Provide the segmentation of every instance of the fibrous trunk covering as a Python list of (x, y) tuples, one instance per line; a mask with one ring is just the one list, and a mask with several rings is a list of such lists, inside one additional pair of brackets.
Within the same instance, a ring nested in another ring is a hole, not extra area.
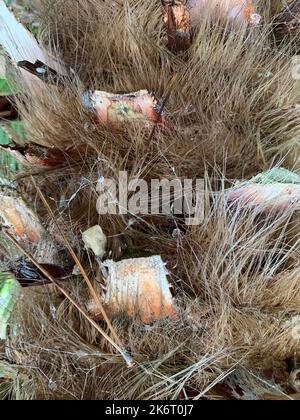
[[(179, 399), (206, 398), (229, 399), (296, 399), (298, 391), (300, 299), (299, 264), (299, 172), (300, 88), (297, 57), (300, 33), (297, 23), (297, 2), (267, 1), (176, 1), (42, 0), (37, 2), (38, 32), (36, 40), (0, 1), (0, 41), (10, 90), (0, 96), (0, 124), (7, 135), (0, 148), (23, 164), (19, 172), (12, 174), (3, 166), (0, 178), (0, 298), (4, 303), (0, 316), (0, 398), (27, 399)], [(192, 194), (183, 207), (179, 208), (178, 182), (185, 182)], [(198, 221), (188, 211), (194, 207), (198, 184), (202, 201)], [(164, 192), (160, 201), (151, 201), (153, 185)], [(169, 194), (163, 189), (172, 182)]]

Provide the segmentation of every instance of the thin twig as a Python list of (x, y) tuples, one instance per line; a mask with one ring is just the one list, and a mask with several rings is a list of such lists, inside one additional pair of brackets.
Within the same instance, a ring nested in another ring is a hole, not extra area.
[[(126, 354), (126, 350), (124, 349), (121, 341), (114, 329), (109, 318), (108, 317), (106, 312), (99, 297), (94, 288), (91, 281), (74, 251), (64, 233), (60, 227), (44, 195), (40, 189), (37, 185), (33, 177), (32, 176), (32, 180), (35, 187), (50, 216), (58, 231), (61, 235), (75, 263), (79, 269), (88, 286), (91, 293), (96, 302), (99, 307), (100, 311), (112, 334), (115, 340), (122, 349), (123, 354)], [(127, 356), (128, 359), (131, 359), (130, 356)]]
[(156, 120), (153, 125), (147, 144), (150, 145), (155, 133), (157, 126), (162, 115), (163, 111), (170, 96), (172, 92), (172, 88), (174, 84), (177, 79), (177, 74), (175, 74), (172, 78), (167, 92), (160, 106), (160, 107)]

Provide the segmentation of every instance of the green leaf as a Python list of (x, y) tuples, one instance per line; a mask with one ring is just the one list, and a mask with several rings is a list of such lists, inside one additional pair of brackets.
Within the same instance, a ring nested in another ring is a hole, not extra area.
[(3, 128), (0, 125), (0, 144), (7, 145), (5, 144), (9, 144), (10, 141)]
[(282, 183), (287, 184), (300, 184), (300, 176), (284, 168), (272, 168), (272, 169), (259, 174), (250, 180), (251, 183), (264, 184)]
[(5, 273), (0, 273), (0, 340), (6, 340), (7, 329), (8, 323), (15, 305), (17, 296), (17, 292), (19, 289), (19, 284), (12, 274)]
[[(10, 177), (10, 175), (22, 169), (22, 165), (15, 158), (3, 149), (0, 153), (0, 176)], [(26, 137), (24, 126), (21, 121), (17, 121), (10, 124), (10, 127), (20, 138), (25, 139)], [(1, 125), (0, 127), (0, 144), (6, 145), (10, 143), (10, 139)]]
[(13, 93), (13, 92), (12, 88), (7, 80), (7, 79), (0, 78), (0, 94), (8, 94)]
[(25, 128), (23, 122), (19, 120), (19, 121), (12, 122), (10, 125), (11, 128), (17, 135), (19, 137), (23, 140), (27, 140), (25, 139), (27, 138)]

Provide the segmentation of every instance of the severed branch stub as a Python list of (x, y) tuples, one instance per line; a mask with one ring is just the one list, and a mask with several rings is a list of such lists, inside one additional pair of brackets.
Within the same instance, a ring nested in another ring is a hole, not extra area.
[(7, 230), (17, 241), (26, 245), (27, 244), (37, 245), (42, 239), (45, 234), (45, 231), (38, 217), (30, 208), (25, 201), (20, 195), (15, 188), (7, 185), (0, 185), (0, 223), (5, 226)]
[(227, 192), (227, 198), (229, 203), (236, 203), (242, 206), (243, 208), (256, 209), (260, 212), (268, 212), (281, 213), (290, 209), (292, 210), (299, 208), (300, 198), (300, 177), (297, 175), (283, 168), (274, 168), (256, 176), (249, 181), (236, 186), (231, 189)]
[(191, 23), (192, 27), (196, 25), (200, 22), (201, 17), (205, 15), (205, 13), (209, 12), (215, 20), (222, 18), (228, 19), (231, 26), (234, 30), (240, 30), (245, 25), (250, 25), (255, 26), (259, 24), (261, 20), (261, 16), (256, 11), (253, 0), (187, 0), (187, 2), (191, 17)]
[[(6, 230), (15, 240), (29, 252), (32, 252), (35, 257), (42, 266), (47, 268), (54, 278), (63, 278), (70, 274), (72, 268), (68, 262), (64, 259), (59, 251), (56, 243), (43, 226), (37, 214), (31, 209), (29, 205), (13, 186), (6, 185), (0, 185), (0, 226)], [(10, 268), (14, 273), (17, 279), (23, 287), (39, 285), (50, 283), (27, 261), (16, 261)]]
[[(108, 260), (103, 263), (103, 273), (106, 269), (105, 287), (106, 291), (103, 297), (104, 305), (108, 313), (112, 316), (126, 315), (130, 318), (134, 318), (138, 319), (145, 324), (151, 324), (157, 321), (168, 318), (172, 320), (177, 320), (176, 307), (170, 289), (170, 285), (167, 278), (168, 273), (164, 264), (160, 256), (154, 256), (147, 258), (140, 258), (123, 260), (119, 262)], [(92, 301), (88, 303), (88, 307), (93, 314), (94, 318), (101, 319), (101, 314), (97, 310), (97, 306)]]
[(185, 1), (174, 1), (162, 0), (163, 10), (163, 14), (164, 22), (167, 34), (167, 45), (169, 49), (173, 52), (179, 52), (187, 50), (190, 47), (191, 43), (190, 18), (190, 14)]
[[(146, 90), (142, 90), (137, 92), (126, 94), (115, 94), (102, 91), (86, 92), (82, 95), (82, 102), (84, 107), (89, 110), (92, 118), (96, 125), (109, 126), (112, 130), (115, 126), (118, 128), (129, 122), (138, 122), (149, 128), (153, 124), (159, 128), (165, 129), (171, 127), (170, 123), (165, 116), (163, 110), (163, 103), (159, 103), (154, 94)], [(83, 143), (68, 148), (62, 149), (55, 147), (44, 146), (28, 141), (27, 144), (19, 144), (12, 138), (10, 144), (4, 145), (0, 144), (0, 148), (11, 154), (16, 159), (25, 166), (40, 170), (54, 168), (66, 164), (67, 160), (77, 162), (85, 155), (87, 145)], [(0, 100), (0, 117), (8, 117), (12, 118), (17, 115), (17, 111), (10, 104), (6, 98), (3, 102), (3, 114), (2, 111), (2, 103)]]
[(100, 91), (89, 91), (84, 93), (82, 97), (83, 104), (86, 109), (90, 110), (94, 118), (95, 123), (106, 125), (119, 125), (131, 121), (137, 121), (146, 123), (153, 122), (158, 123), (158, 125), (164, 127), (168, 126), (166, 119), (160, 112), (160, 105), (154, 94), (146, 90), (141, 90), (137, 92), (122, 94), (117, 94)]
[(282, 212), (297, 205), (299, 206), (300, 196), (300, 185), (286, 184), (275, 183), (275, 184), (266, 185), (252, 184), (247, 184), (230, 192), (228, 199), (229, 202), (240, 202), (244, 208), (252, 208), (254, 207), (262, 211)]
[(261, 20), (261, 16), (255, 10), (252, 0), (162, 0), (163, 12), (163, 17), (168, 40), (167, 45), (170, 50), (176, 53), (185, 51), (190, 47), (192, 40), (194, 30), (199, 24), (204, 17), (210, 14), (213, 20), (216, 21), (221, 18), (228, 19), (231, 28), (235, 30), (239, 30), (245, 25), (250, 25), (254, 26), (259, 24)]

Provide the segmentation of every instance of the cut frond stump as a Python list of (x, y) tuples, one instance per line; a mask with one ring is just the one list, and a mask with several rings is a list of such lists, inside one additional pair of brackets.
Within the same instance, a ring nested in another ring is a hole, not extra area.
[[(139, 319), (145, 324), (151, 324), (156, 321), (166, 318), (177, 319), (175, 304), (170, 291), (170, 285), (167, 279), (168, 272), (160, 256), (154, 256), (147, 258), (129, 259), (118, 262), (106, 261), (103, 264), (103, 269), (108, 271), (105, 280), (105, 285), (104, 304), (108, 312), (112, 316), (117, 316), (125, 313), (129, 318)], [(90, 303), (90, 308), (96, 309), (96, 307)]]
[(118, 124), (136, 120), (139, 121), (158, 123), (162, 125), (166, 124), (165, 119), (160, 116), (158, 99), (156, 99), (154, 95), (146, 90), (141, 90), (141, 91), (120, 95), (110, 93), (101, 91), (88, 92), (83, 95), (83, 103), (85, 107), (91, 111), (94, 116), (96, 122), (102, 124)]
[(256, 11), (252, 0), (220, 0), (222, 1), (214, 0), (187, 0), (188, 7), (189, 6), (192, 24), (196, 24), (209, 12), (216, 18), (228, 19), (235, 29), (241, 29), (246, 24), (256, 25), (260, 23), (261, 17)]

